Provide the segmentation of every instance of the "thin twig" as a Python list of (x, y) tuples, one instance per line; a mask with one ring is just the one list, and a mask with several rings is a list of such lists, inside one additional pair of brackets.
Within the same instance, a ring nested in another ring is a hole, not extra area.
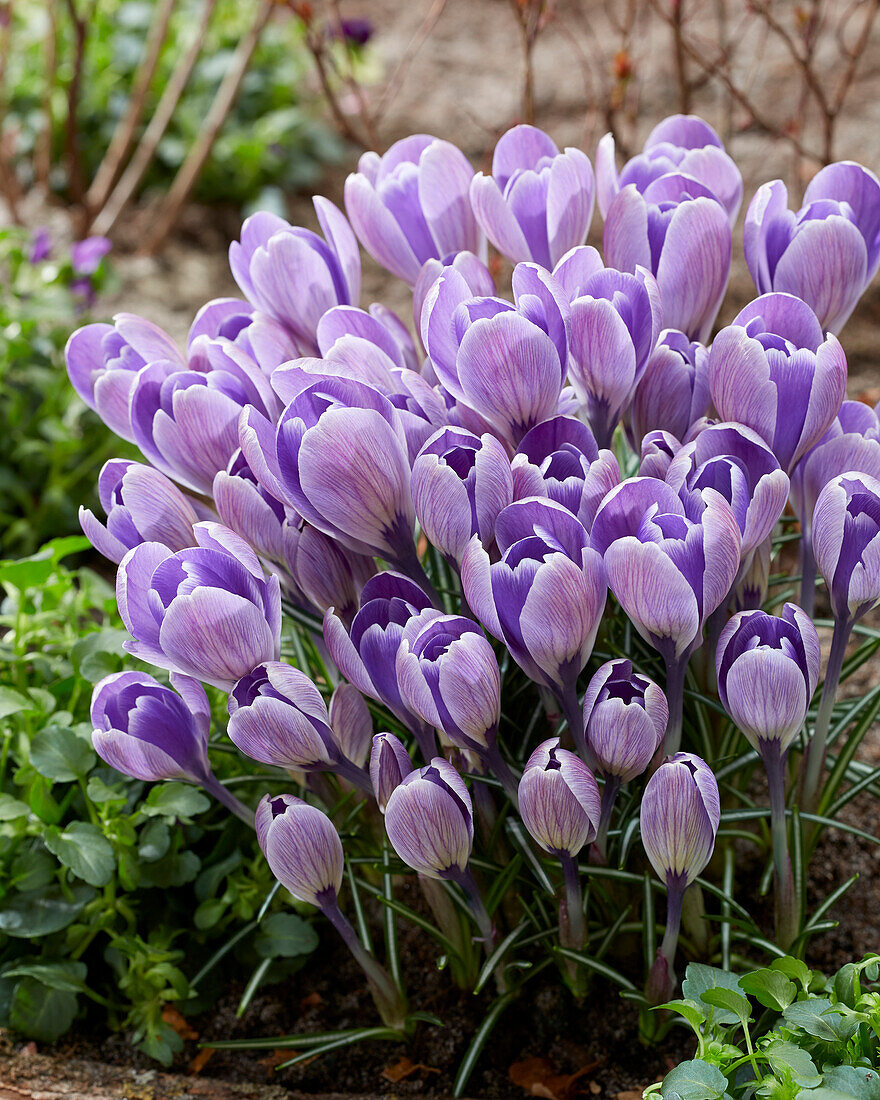
[(446, 6), (448, 0), (434, 0), (418, 29), (410, 40), (402, 56), (379, 98), (374, 113), (375, 118), (380, 120), (399, 91), (417, 54), (434, 29)]

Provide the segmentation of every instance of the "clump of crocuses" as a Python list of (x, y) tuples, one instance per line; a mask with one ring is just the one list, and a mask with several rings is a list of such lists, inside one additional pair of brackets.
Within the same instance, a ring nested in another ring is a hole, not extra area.
[[(251, 216), (229, 254), (241, 297), (212, 300), (196, 315), (184, 346), (135, 313), (74, 332), (66, 350), (73, 387), (119, 436), (140, 446), (146, 463), (113, 458), (98, 475), (103, 517), (83, 511), (82, 528), (117, 571), (117, 596), (132, 655), (170, 674), (171, 686), (135, 670), (108, 677), (95, 688), (93, 744), (107, 763), (138, 778), (198, 783), (246, 821), (255, 819), (217, 776), (223, 737), (266, 770), (255, 822), (260, 847), (287, 893), (330, 919), (363, 970), (381, 1016), (393, 1035), (411, 1031), (393, 923), (399, 913), (433, 936), (454, 982), (511, 996), (553, 962), (577, 997), (602, 976), (636, 989), (618, 970), (655, 939), (654, 892), (665, 889), (665, 934), (644, 973), (647, 1002), (673, 996), (678, 948), (708, 960), (712, 947), (701, 887), (723, 893), (725, 951), (749, 915), (717, 882), (732, 882), (730, 850), (713, 862), (715, 846), (745, 832), (773, 857), (777, 923), (749, 943), (790, 947), (804, 931), (794, 903), (789, 843), (797, 807), (817, 810), (836, 694), (851, 633), (880, 599), (880, 429), (875, 410), (845, 398), (848, 366), (837, 336), (880, 262), (880, 186), (871, 172), (847, 161), (819, 171), (795, 214), (779, 180), (762, 186), (748, 204), (743, 248), (759, 294), (712, 337), (730, 270), (743, 179), (712, 126), (690, 115), (662, 121), (622, 168), (609, 134), (591, 157), (528, 124), (504, 133), (480, 172), (450, 140), (418, 134), (362, 157), (345, 184), (345, 212), (317, 197), (315, 227), (297, 227), (268, 212)], [(405, 285), (404, 316), (361, 298), (361, 248)], [(809, 717), (823, 653), (810, 616), (817, 572), (827, 586), (835, 627), (817, 718)], [(804, 608), (764, 604), (791, 537), (799, 538)], [(770, 837), (750, 785), (759, 764), (769, 780)], [(218, 693), (229, 723), (212, 732), (205, 683)], [(387, 958), (371, 942), (371, 900), (381, 912)], [(595, 202), (604, 220), (601, 251), (587, 242)], [(401, 887), (406, 875), (415, 880), (431, 917)]]

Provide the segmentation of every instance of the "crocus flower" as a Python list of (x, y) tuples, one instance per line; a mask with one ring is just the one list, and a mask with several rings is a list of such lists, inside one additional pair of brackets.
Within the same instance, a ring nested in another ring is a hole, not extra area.
[(298, 900), (317, 906), (333, 925), (367, 976), (374, 1002), (386, 1026), (402, 1032), (406, 1015), (406, 1001), (388, 973), (364, 947), (351, 925), (339, 909), (338, 898), (344, 871), (344, 855), (341, 840), (331, 821), (322, 811), (291, 795), (284, 794), (276, 796), (265, 795), (257, 807), (255, 822), (258, 842), (275, 877)]
[(831, 425), (844, 399), (847, 375), (846, 359), (838, 339), (832, 334), (826, 336), (810, 307), (790, 294), (772, 293), (763, 295), (744, 308), (730, 325), (718, 332), (709, 354), (709, 380), (713, 402), (722, 420), (739, 422), (756, 431), (773, 450), (781, 466), (787, 473)]
[(428, 540), (451, 561), (459, 563), (471, 536), (478, 535), (485, 546), (494, 542), (494, 527), (498, 513), (513, 501), (513, 478), (510, 461), (502, 444), (488, 432), (480, 437), (462, 428), (447, 427), (432, 435), (422, 448), (413, 464), (411, 485), (413, 502), (418, 520)]
[(618, 172), (615, 160), (615, 146), (613, 134), (606, 134), (599, 142), (596, 155), (597, 199), (602, 216), (606, 217), (614, 198), (624, 186), (633, 185), (642, 193), (654, 180), (668, 174), (683, 174), (695, 179), (711, 191), (727, 212), (731, 228), (735, 223), (742, 198), (743, 187), (740, 173), (714, 129), (700, 117), (691, 115), (673, 115), (660, 122), (650, 133), (644, 145), (642, 153), (635, 156)]
[(73, 243), (70, 250), (72, 267), (75, 274), (82, 276), (90, 276), (97, 272), (102, 260), (112, 250), (112, 243), (108, 238), (99, 236), (85, 238)]
[(671, 709), (665, 747), (677, 748), (680, 735), (684, 675), (690, 654), (699, 645), (705, 619), (725, 600), (739, 569), (741, 533), (731, 506), (712, 487), (687, 494), (684, 500), (666, 483), (641, 476), (624, 482), (608, 495), (596, 515), (591, 533), (591, 546), (603, 556), (609, 586), (642, 637), (661, 652), (667, 667), (666, 695)]
[(144, 542), (160, 543), (174, 552), (195, 545), (193, 526), (199, 519), (192, 502), (167, 478), (157, 470), (132, 461), (113, 459), (103, 465), (98, 482), (99, 499), (107, 517), (106, 524), (102, 524), (90, 510), (81, 507), (79, 512), (80, 524), (93, 546), (105, 557), (118, 564), (129, 550)]
[(52, 237), (47, 227), (43, 226), (36, 229), (33, 235), (29, 255), (29, 263), (36, 264), (42, 262), (50, 256), (53, 242)]
[(453, 267), (446, 267), (427, 295), (421, 317), (422, 338), (439, 381), (451, 395), (481, 415), (503, 439), (516, 445), (530, 428), (556, 413), (567, 370), (570, 309), (559, 285), (549, 273), (532, 264), (518, 264), (511, 278), (516, 306), (500, 298), (475, 298), (465, 278)]
[(491, 635), (504, 642), (514, 659), (532, 680), (551, 689), (563, 704), (570, 722), (581, 719), (576, 697), (576, 679), (590, 656), (605, 603), (606, 589), (602, 562), (582, 524), (563, 506), (548, 500), (528, 498), (511, 505), (498, 516), (495, 533), (502, 560), (493, 564), (476, 536), (470, 543), (462, 561), (462, 584), (468, 604)]
[(452, 268), (461, 275), (474, 297), (487, 297), (494, 296), (496, 292), (495, 282), (485, 263), (472, 252), (462, 251), (446, 262), (437, 259), (425, 261), (413, 289), (413, 318), (415, 330), (421, 333), (421, 317), (427, 295), (447, 266)]
[(204, 787), (229, 809), (249, 824), (253, 824), (253, 814), (227, 791), (214, 775), (208, 760), (208, 738), (210, 726), (210, 706), (202, 685), (190, 677), (172, 675), (171, 682), (177, 691), (164, 686), (148, 673), (122, 672), (105, 677), (94, 687), (91, 704), (92, 742), (96, 752), (107, 764), (126, 775), (146, 781), (180, 780)]
[(281, 618), (279, 578), (266, 578), (257, 556), (244, 540), (219, 524), (199, 523), (193, 527), (199, 546), (174, 553), (160, 543), (146, 542), (129, 551), (120, 564), (117, 576), (117, 601), (122, 619), (135, 640), (124, 645), (127, 650), (145, 661), (229, 690), (233, 684), (263, 662), (278, 660)]
[(463, 153), (452, 144), (421, 133), (396, 142), (382, 157), (374, 152), (363, 153), (358, 163), (358, 170), (347, 177), (344, 190), (346, 211), (361, 243), (378, 263), (411, 285), (415, 284), (423, 264), (430, 259), (443, 259), (463, 250), (476, 253), (480, 251), (480, 234), (467, 196), (473, 170)]
[(340, 683), (333, 692), (328, 709), (329, 721), (334, 737), (344, 756), (361, 769), (366, 762), (370, 751), (373, 735), (373, 724), (368, 707), (361, 693), (352, 685), (345, 683)]
[(293, 335), (307, 347), (314, 348), (317, 323), (326, 310), (338, 304), (356, 305), (360, 295), (360, 257), (354, 233), (342, 213), (327, 199), (316, 196), (313, 201), (323, 237), (307, 229), (293, 226), (270, 212), (259, 212), (248, 218), (242, 226), (241, 241), (230, 244), (229, 257), (232, 274), (247, 299), (259, 310), (285, 325)]
[(397, 854), (409, 867), (430, 878), (449, 878), (457, 881), (466, 873), (473, 842), (473, 819), (471, 798), (464, 781), (452, 765), (441, 758), (434, 758), (428, 765), (406, 775), (391, 793), (385, 808), (385, 824), (389, 839)]
[(331, 725), (331, 721), (321, 694), (309, 678), (290, 665), (275, 661), (261, 664), (235, 684), (229, 695), (228, 736), (244, 754), (259, 762), (291, 770), (306, 771), (330, 770), (369, 792), (370, 784), (365, 771), (346, 757)]
[(613, 453), (606, 449), (600, 450), (592, 433), (582, 422), (572, 417), (558, 416), (537, 425), (524, 436), (512, 463), (514, 498), (518, 500), (527, 497), (546, 497), (564, 506), (575, 515), (588, 531), (602, 498), (621, 480), (619, 465)]
[(286, 325), (272, 317), (255, 309), (252, 304), (239, 298), (212, 299), (199, 309), (189, 330), (187, 341), (187, 357), (192, 369), (209, 370), (215, 358), (221, 358), (227, 342), (256, 362), (267, 376), (279, 365), (297, 357), (313, 347), (311, 343), (298, 340)]
[(588, 157), (579, 149), (568, 147), (562, 153), (547, 134), (531, 125), (517, 125), (501, 137), (494, 150), (491, 176), (478, 172), (470, 184), (470, 200), (478, 223), (492, 244), (512, 262), (532, 261), (550, 270), (569, 249), (584, 242), (592, 219), (595, 194), (593, 170)]
[(216, 510), (223, 524), (246, 540), (259, 555), (272, 562), (286, 564), (294, 550), (296, 542), (296, 521), (291, 521), (292, 513), (259, 482), (239, 449), (235, 451), (226, 470), (218, 471), (213, 480), (212, 493)]
[(708, 351), (702, 344), (689, 340), (685, 334), (675, 329), (666, 329), (661, 333), (645, 367), (643, 375), (636, 388), (628, 416), (630, 440), (634, 450), (638, 453), (644, 436), (655, 430), (667, 431), (679, 439), (684, 439), (694, 423), (707, 413), (711, 402), (708, 378)]
[(576, 857), (583, 847), (595, 839), (599, 822), (600, 798), (598, 786), (588, 767), (573, 752), (560, 748), (559, 737), (554, 737), (544, 742), (533, 751), (526, 764), (519, 786), (519, 812), (530, 834), (543, 850), (558, 857)]
[(293, 542), (287, 549), (286, 564), (297, 587), (322, 614), (330, 607), (348, 626), (358, 610), (360, 594), (365, 582), (377, 572), (373, 557), (352, 553), (334, 539), (308, 524), (300, 521)]
[(653, 430), (645, 435), (641, 442), (638, 476), (664, 480), (672, 460), (681, 448), (682, 444), (676, 437), (669, 432), (661, 430)]
[(854, 623), (880, 602), (880, 481), (866, 474), (846, 472), (830, 481), (820, 493), (813, 513), (812, 536), (814, 554), (818, 568), (827, 586), (835, 620)]
[(373, 789), (380, 811), (384, 814), (387, 803), (393, 791), (413, 769), (412, 762), (402, 742), (391, 732), (383, 732), (375, 735), (372, 740), (372, 747), (370, 755), (369, 772)]
[(324, 614), (324, 638), (331, 657), (344, 676), (364, 694), (384, 704), (412, 731), (428, 760), (435, 754), (434, 738), (429, 726), (408, 708), (401, 695), (396, 670), (396, 659), (407, 623), (417, 616), (422, 622), (441, 613), (432, 608), (430, 599), (420, 587), (400, 574), (383, 572), (367, 581), (361, 595), (361, 608), (354, 617), (349, 631), (331, 607)]
[(112, 431), (127, 441), (134, 442), (135, 438), (130, 416), (130, 397), (140, 370), (149, 363), (160, 362), (170, 365), (177, 370), (186, 370), (187, 362), (178, 345), (157, 325), (133, 314), (116, 314), (113, 324), (99, 323), (89, 324), (75, 331), (67, 342), (65, 355), (68, 372), (73, 387), (82, 400), (95, 411)]
[(774, 291), (790, 293), (806, 302), (816, 314), (823, 329), (839, 334), (880, 264), (880, 181), (872, 172), (853, 162), (840, 162), (823, 167), (808, 185), (802, 206), (795, 214), (788, 209), (788, 192), (781, 179), (762, 184), (748, 207), (743, 233), (745, 260), (759, 293)]
[(701, 872), (711, 858), (720, 821), (720, 800), (717, 782), (711, 769), (701, 758), (688, 753), (679, 752), (665, 760), (648, 781), (643, 795), (640, 812), (641, 837), (648, 857), (657, 874), (666, 884), (668, 897), (666, 931), (649, 978), (647, 993), (653, 1003), (662, 1003), (671, 997), (675, 987), (674, 960), (680, 926), (682, 899), (685, 890)]
[(651, 181), (641, 193), (634, 184), (627, 185), (615, 196), (608, 209), (603, 236), (603, 250), (608, 266), (634, 274), (640, 265), (656, 277), (662, 303), (664, 327), (680, 329), (691, 339), (706, 343), (728, 282), (732, 247), (730, 227), (725, 209), (707, 187), (685, 174), (668, 174)]

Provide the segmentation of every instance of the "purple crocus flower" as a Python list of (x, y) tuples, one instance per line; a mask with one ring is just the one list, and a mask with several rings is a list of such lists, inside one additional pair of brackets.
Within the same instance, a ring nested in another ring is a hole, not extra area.
[(212, 487), (214, 505), (223, 524), (246, 540), (260, 556), (275, 563), (287, 565), (297, 542), (296, 521), (281, 502), (259, 483), (239, 448), (234, 454), (227, 469), (216, 473)]
[(532, 261), (550, 270), (569, 249), (584, 243), (592, 218), (595, 194), (593, 170), (588, 157), (579, 149), (568, 147), (562, 153), (547, 134), (531, 125), (517, 125), (501, 137), (494, 150), (491, 177), (478, 172), (470, 185), (470, 199), (476, 219), (490, 241), (510, 262)]
[(413, 289), (413, 318), (415, 330), (421, 333), (421, 320), (424, 304), (429, 292), (446, 267), (452, 267), (463, 279), (474, 297), (490, 297), (496, 294), (495, 282), (484, 262), (471, 252), (463, 251), (458, 253), (446, 263), (437, 259), (425, 261)]
[(280, 590), (277, 576), (267, 579), (253, 550), (244, 540), (219, 524), (199, 523), (193, 529), (199, 546), (173, 553), (160, 543), (145, 542), (126, 553), (117, 573), (117, 601), (122, 619), (135, 640), (124, 645), (127, 650), (145, 661), (229, 690), (236, 681), (262, 663), (278, 659), (281, 618)]
[(823, 167), (808, 185), (802, 207), (795, 214), (788, 209), (788, 191), (780, 179), (761, 185), (749, 206), (743, 232), (745, 258), (759, 294), (775, 291), (790, 293), (806, 302), (814, 310), (823, 329), (836, 333), (842, 329), (880, 264), (880, 182), (874, 174), (855, 162), (840, 162)]
[(607, 784), (615, 780), (619, 784), (628, 782), (646, 770), (661, 744), (668, 720), (668, 706), (664, 693), (655, 682), (634, 670), (629, 660), (619, 659), (604, 663), (591, 678), (583, 703), (584, 754), (589, 763), (603, 775)]
[(524, 436), (512, 463), (514, 498), (518, 500), (528, 497), (546, 497), (566, 507), (589, 530), (601, 500), (621, 479), (618, 463), (612, 452), (606, 449), (600, 450), (589, 428), (573, 417), (558, 416), (537, 425)]
[(402, 697), (396, 671), (397, 654), (402, 642), (405, 628), (417, 616), (422, 623), (441, 614), (432, 608), (430, 599), (418, 585), (400, 574), (384, 572), (367, 581), (361, 594), (361, 608), (354, 617), (349, 632), (331, 607), (324, 614), (324, 638), (331, 657), (344, 676), (364, 694), (386, 705), (415, 735), (428, 760), (435, 754), (434, 737), (429, 726), (409, 709)]
[(670, 708), (665, 747), (677, 749), (680, 737), (684, 675), (691, 652), (699, 645), (705, 620), (725, 600), (737, 574), (740, 562), (741, 532), (730, 504), (714, 489), (708, 488), (686, 494), (683, 500), (669, 485), (652, 478), (640, 477), (628, 480), (610, 492), (598, 510), (591, 533), (591, 546), (603, 556), (608, 585), (642, 637), (662, 653), (667, 669), (666, 692)]
[(603, 250), (608, 266), (634, 274), (639, 266), (652, 272), (659, 286), (664, 327), (680, 329), (690, 339), (706, 342), (721, 304), (729, 277), (732, 243), (727, 213), (710, 189), (685, 174), (668, 174), (652, 180), (641, 193), (634, 184), (627, 185), (615, 196), (608, 209), (603, 236)]
[(390, 372), (396, 369), (419, 370), (420, 362), (409, 332), (397, 316), (383, 307), (380, 312), (374, 305), (369, 312), (352, 306), (337, 306), (328, 310), (320, 319), (316, 332), (319, 352), (322, 358), (342, 362), (353, 372), (358, 372), (373, 364)]
[(104, 422), (113, 432), (129, 442), (135, 441), (130, 415), (130, 398), (140, 370), (149, 363), (160, 362), (175, 370), (186, 370), (186, 358), (174, 341), (157, 325), (133, 314), (116, 314), (113, 324), (99, 323), (89, 324), (75, 331), (67, 342), (65, 355), (69, 377), (76, 392), (89, 407), (95, 410)]
[(475, 298), (465, 278), (453, 267), (447, 267), (428, 293), (422, 312), (422, 338), (439, 381), (451, 395), (481, 415), (504, 440), (516, 445), (531, 427), (556, 414), (567, 369), (568, 354), (569, 308), (561, 288), (549, 273), (532, 264), (518, 264), (511, 280), (516, 306), (500, 298)]
[(648, 857), (657, 874), (666, 884), (668, 897), (666, 931), (648, 980), (647, 997), (655, 1004), (663, 1003), (673, 995), (675, 987), (674, 961), (680, 926), (682, 899), (685, 890), (703, 870), (712, 855), (720, 822), (720, 800), (717, 782), (712, 771), (704, 761), (695, 755), (679, 752), (665, 760), (648, 781), (643, 795), (640, 812), (641, 837)]
[(243, 223), (240, 242), (230, 244), (229, 259), (232, 273), (243, 294), (257, 309), (285, 325), (294, 336), (308, 348), (315, 348), (316, 326), (326, 310), (338, 304), (356, 305), (360, 295), (360, 258), (356, 239), (345, 217), (329, 200), (316, 196), (313, 201), (323, 237), (307, 229), (293, 226), (274, 214), (262, 211), (253, 215)]
[(424, 134), (416, 134), (397, 142), (382, 156), (374, 152), (363, 153), (358, 163), (358, 171), (348, 176), (344, 190), (346, 211), (361, 243), (377, 262), (412, 286), (416, 283), (423, 264), (430, 259), (443, 259), (460, 251), (481, 252), (481, 238), (467, 195), (474, 171), (463, 154), (455, 145)]
[(370, 752), (373, 735), (373, 722), (366, 701), (353, 685), (341, 682), (334, 690), (328, 708), (331, 729), (344, 757), (361, 769), (365, 764)]
[(592, 546), (583, 525), (565, 507), (550, 500), (529, 498), (513, 503), (498, 516), (495, 536), (502, 558), (494, 564), (476, 536), (468, 546), (462, 562), (462, 586), (469, 605), (490, 634), (504, 642), (514, 659), (531, 679), (555, 692), (571, 721), (581, 713), (576, 700), (576, 681), (591, 652), (607, 596), (601, 557)]
[(641, 441), (640, 460), (638, 476), (664, 480), (672, 460), (681, 448), (682, 444), (676, 437), (669, 432), (660, 430), (653, 430), (645, 435)]
[(135, 672), (122, 672), (105, 677), (93, 689), (91, 709), (93, 747), (104, 762), (126, 775), (146, 781), (180, 780), (204, 787), (236, 815), (251, 825), (254, 816), (218, 782), (210, 767), (207, 750), (211, 716), (209, 702), (201, 684), (190, 677), (172, 674), (171, 681), (176, 691), (162, 685), (150, 674)]
[(118, 564), (129, 550), (143, 542), (161, 543), (174, 552), (194, 545), (193, 525), (200, 521), (192, 502), (167, 478), (156, 470), (133, 461), (113, 459), (103, 465), (98, 482), (99, 499), (107, 517), (103, 525), (90, 510), (81, 507), (79, 511), (80, 525), (93, 546), (105, 557)]
[(292, 795), (284, 794), (275, 796), (266, 795), (259, 803), (255, 817), (257, 839), (274, 875), (296, 899), (323, 909), (335, 905), (342, 883), (344, 868), (344, 855), (341, 841), (332, 823), (323, 812)]
[(330, 770), (367, 791), (371, 789), (367, 774), (344, 754), (332, 727), (327, 708), (318, 689), (303, 673), (289, 665), (275, 661), (261, 664), (237, 682), (229, 694), (229, 737), (244, 754), (262, 763), (306, 772)]
[(222, 298), (209, 301), (198, 311), (190, 328), (187, 341), (187, 356), (192, 369), (211, 370), (220, 353), (230, 344), (256, 362), (268, 378), (274, 368), (313, 349), (311, 343), (298, 340), (286, 325), (272, 317), (255, 309), (250, 303), (238, 298)]
[(866, 474), (847, 472), (831, 480), (820, 493), (813, 513), (812, 530), (813, 550), (817, 566), (827, 586), (834, 616), (837, 621), (852, 624), (862, 617), (880, 601), (880, 480)]
[(672, 115), (661, 122), (650, 132), (641, 153), (630, 159), (619, 173), (616, 166), (614, 137), (608, 133), (599, 141), (596, 156), (597, 199), (602, 216), (606, 217), (615, 196), (626, 186), (633, 185), (642, 193), (655, 180), (669, 174), (682, 174), (693, 178), (710, 190), (726, 210), (732, 228), (735, 223), (743, 192), (742, 178), (739, 171), (714, 129), (700, 117), (691, 115)]
[(657, 430), (667, 431), (679, 439), (684, 439), (693, 425), (708, 412), (711, 402), (708, 377), (708, 351), (702, 344), (689, 340), (685, 334), (675, 329), (666, 329), (661, 333), (645, 367), (643, 375), (636, 388), (628, 416), (630, 442), (636, 452), (640, 450), (641, 442), (648, 433)]
[(372, 786), (380, 811), (384, 814), (387, 803), (393, 791), (408, 774), (413, 771), (412, 762), (402, 742), (393, 734), (388, 731), (374, 735), (372, 742), (369, 769)]
[(90, 276), (96, 273), (103, 259), (112, 250), (112, 243), (108, 238), (97, 236), (84, 239), (73, 243), (70, 250), (72, 267), (75, 274), (81, 276)]
[(504, 447), (498, 439), (487, 433), (479, 437), (462, 428), (446, 427), (429, 438), (413, 463), (411, 485), (413, 504), (420, 524), (428, 540), (450, 560), (459, 563), (467, 545), (473, 535), (479, 535), (481, 542), (488, 547), (494, 540), (494, 527), (498, 513), (513, 501), (514, 487), (511, 464)]
[(790, 471), (799, 458), (817, 442), (835, 419), (845, 395), (847, 368), (842, 346), (833, 334), (825, 335), (811, 307), (789, 294), (766, 293), (745, 307), (730, 325), (718, 332), (709, 355), (709, 383), (714, 404), (722, 420), (739, 422), (756, 431), (773, 450), (783, 470)]
[(353, 553), (336, 541), (310, 525), (300, 521), (287, 552), (286, 565), (298, 589), (323, 613), (330, 607), (346, 624), (350, 624), (358, 609), (360, 593), (364, 585), (377, 571), (373, 557)]
[(460, 880), (468, 873), (468, 865), (473, 843), (473, 814), (471, 798), (463, 779), (451, 764), (441, 758), (433, 758), (428, 765), (404, 776), (392, 792), (385, 806), (385, 825), (389, 840), (397, 854), (409, 867), (428, 878)]
[(544, 742), (533, 751), (526, 764), (519, 785), (519, 812), (528, 831), (543, 850), (558, 857), (576, 857), (583, 847), (596, 838), (600, 812), (600, 795), (596, 781), (589, 769), (573, 752), (560, 748), (559, 737), (554, 737)]
[(40, 263), (48, 258), (51, 253), (53, 242), (52, 237), (47, 227), (43, 226), (36, 229), (33, 235), (29, 255), (29, 262), (32, 264)]

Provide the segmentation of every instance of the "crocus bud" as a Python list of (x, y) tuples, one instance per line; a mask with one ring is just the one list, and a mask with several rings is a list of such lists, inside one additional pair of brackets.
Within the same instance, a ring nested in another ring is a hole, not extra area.
[(387, 803), (392, 793), (405, 777), (413, 771), (411, 759), (402, 742), (393, 733), (385, 732), (373, 736), (370, 758), (369, 771), (374, 793), (380, 810), (384, 815)]
[(712, 854), (720, 821), (720, 797), (715, 776), (705, 762), (693, 754), (680, 752), (666, 759), (648, 781), (643, 795), (640, 813), (641, 835), (649, 859), (659, 877), (667, 883), (676, 882), (682, 889), (691, 883), (703, 870)]
[(780, 616), (771, 616), (760, 610), (746, 611), (734, 615), (721, 633), (716, 652), (716, 667), (720, 700), (736, 725), (754, 748), (761, 752), (764, 744), (774, 742), (781, 757), (803, 726), (807, 711), (818, 681), (821, 662), (821, 647), (815, 627), (809, 617), (796, 605), (787, 602)]
[(335, 740), (344, 757), (360, 768), (364, 765), (369, 754), (373, 733), (373, 724), (368, 707), (363, 697), (353, 685), (342, 683), (335, 689), (331, 698), (328, 713)]
[(193, 526), (199, 519), (191, 501), (167, 478), (157, 470), (136, 462), (114, 459), (105, 463), (99, 476), (98, 487), (100, 501), (107, 517), (106, 524), (102, 524), (89, 509), (80, 508), (80, 522), (84, 532), (94, 547), (108, 559), (118, 564), (129, 550), (144, 542), (161, 543), (174, 552), (194, 545)]
[(569, 249), (584, 242), (592, 219), (595, 194), (593, 170), (588, 158), (581, 150), (569, 147), (562, 153), (546, 133), (530, 125), (519, 125), (505, 132), (495, 147), (491, 177), (478, 172), (470, 184), (470, 199), (477, 221), (495, 247), (513, 263), (531, 260), (550, 270)]
[(622, 784), (645, 772), (661, 743), (668, 720), (669, 710), (665, 695), (658, 685), (648, 678), (634, 671), (630, 660), (618, 659), (603, 664), (592, 677), (584, 697), (583, 710), (583, 723), (587, 760), (608, 779), (613, 778)]
[(217, 512), (224, 524), (247, 541), (261, 556), (273, 562), (285, 564), (295, 541), (295, 525), (291, 523), (285, 505), (260, 484), (240, 450), (236, 450), (227, 469), (216, 473), (211, 491)]
[(788, 193), (781, 179), (761, 185), (749, 206), (743, 231), (745, 260), (759, 293), (774, 291), (790, 293), (806, 302), (814, 310), (824, 330), (839, 333), (877, 269), (880, 258), (880, 183), (874, 173), (853, 162), (842, 162), (824, 166), (807, 186), (802, 207), (794, 214), (788, 208)]
[(298, 900), (323, 908), (334, 906), (342, 883), (344, 864), (343, 848), (338, 833), (327, 816), (318, 809), (289, 794), (275, 796), (265, 795), (258, 805), (255, 816), (257, 838), (264, 855), (275, 877)]
[(287, 545), (286, 565), (297, 586), (321, 613), (332, 607), (348, 626), (357, 612), (362, 587), (377, 570), (373, 557), (352, 552), (337, 541), (311, 525), (300, 521), (293, 538)]
[(266, 578), (257, 556), (244, 540), (219, 524), (199, 523), (193, 528), (200, 546), (174, 553), (158, 543), (144, 543), (125, 554), (117, 574), (117, 602), (122, 619), (135, 640), (124, 647), (140, 659), (230, 691), (233, 684), (263, 662), (278, 660), (281, 622), (280, 585), (277, 577)]
[(614, 196), (624, 187), (631, 184), (643, 192), (648, 184), (664, 175), (680, 173), (693, 178), (710, 190), (726, 210), (731, 226), (735, 224), (742, 197), (743, 187), (740, 172), (713, 128), (697, 115), (679, 115), (668, 116), (652, 130), (644, 144), (642, 153), (634, 155), (618, 173), (615, 161), (615, 142), (612, 134), (606, 134), (599, 142), (596, 155), (597, 199), (602, 216), (606, 217)]
[(462, 276), (472, 295), (490, 297), (496, 293), (496, 286), (491, 274), (483, 261), (471, 252), (458, 252), (447, 264), (440, 260), (429, 260), (424, 263), (413, 290), (413, 316), (415, 331), (420, 332), (422, 311), (426, 297), (446, 266), (452, 267)]
[(641, 442), (638, 476), (664, 480), (672, 460), (681, 448), (682, 444), (676, 437), (669, 432), (661, 430), (653, 430), (645, 435)]
[(345, 183), (345, 207), (358, 238), (375, 261), (412, 286), (416, 282), (423, 264), (430, 259), (442, 259), (461, 251), (480, 252), (481, 238), (468, 198), (473, 169), (462, 152), (454, 144), (423, 134), (417, 134), (398, 141), (382, 156), (372, 151), (363, 154), (358, 163), (358, 171), (349, 175)]
[(510, 461), (502, 443), (489, 433), (479, 437), (462, 428), (448, 427), (436, 433), (425, 443), (413, 464), (411, 488), (416, 515), (428, 540), (450, 560), (459, 562), (471, 537), (476, 534), (486, 546), (494, 542), (494, 527), (498, 513), (513, 501), (513, 478)]
[(178, 779), (203, 785), (211, 772), (207, 755), (210, 709), (204, 690), (198, 682), (187, 677), (175, 677), (173, 683), (184, 692), (184, 698), (146, 673), (122, 672), (105, 677), (94, 687), (91, 704), (92, 740), (96, 752), (108, 764), (124, 774), (146, 781)]
[(847, 368), (843, 349), (834, 334), (825, 335), (814, 313), (803, 301), (788, 294), (772, 293), (763, 295), (744, 308), (731, 323), (717, 334), (710, 350), (708, 370), (713, 402), (721, 419), (738, 422), (752, 429), (772, 448), (783, 470), (788, 472), (830, 426), (838, 412), (845, 395)]
[(433, 759), (429, 765), (407, 775), (393, 791), (385, 806), (385, 824), (389, 839), (397, 855), (412, 869), (430, 878), (456, 880), (465, 874), (473, 843), (473, 819), (471, 798), (464, 781), (452, 765), (440, 757)]
[(574, 857), (596, 837), (600, 813), (600, 795), (595, 779), (587, 766), (573, 753), (559, 747), (559, 738), (551, 738), (537, 747), (527, 761), (519, 786), (519, 812), (528, 831), (541, 848), (553, 855)]
[(866, 474), (845, 473), (828, 483), (819, 495), (813, 515), (812, 545), (817, 566), (827, 586), (834, 616), (838, 622), (854, 623), (880, 602), (880, 481)]
[(630, 440), (634, 450), (638, 452), (645, 435), (656, 430), (666, 431), (683, 440), (694, 423), (707, 413), (711, 402), (708, 378), (708, 351), (702, 344), (689, 340), (685, 334), (675, 329), (666, 329), (661, 334), (647, 361), (643, 375), (637, 386), (628, 416)]

